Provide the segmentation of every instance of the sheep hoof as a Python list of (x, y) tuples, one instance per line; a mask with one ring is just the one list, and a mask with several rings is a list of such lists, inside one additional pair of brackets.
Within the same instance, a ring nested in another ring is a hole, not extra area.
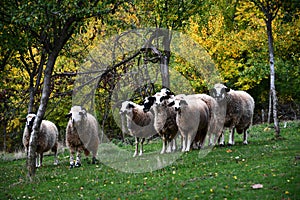
[(248, 145), (248, 142), (246, 141), (243, 142), (244, 145)]
[(96, 163), (98, 160), (97, 159), (93, 157), (92, 160), (92, 164), (96, 164)]
[(81, 163), (75, 163), (75, 167), (80, 167), (81, 165)]
[(70, 169), (74, 168), (74, 164), (70, 164)]

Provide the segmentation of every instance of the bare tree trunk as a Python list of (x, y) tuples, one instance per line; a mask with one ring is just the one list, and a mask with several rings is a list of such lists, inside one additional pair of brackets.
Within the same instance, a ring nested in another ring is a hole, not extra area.
[(264, 109), (261, 109), (261, 113), (262, 117), (261, 121), (264, 125), (265, 119), (265, 113)]
[(160, 67), (162, 79), (162, 86), (165, 87), (170, 88), (169, 72), (167, 60), (167, 57), (163, 55), (161, 59)]
[(169, 68), (170, 52), (170, 48), (171, 38), (172, 38), (171, 34), (169, 30), (164, 30), (163, 42), (164, 50), (164, 55), (162, 55), (160, 63), (160, 67), (162, 78), (162, 85), (165, 87), (170, 88), (170, 83)]
[(269, 103), (268, 116), (267, 123), (270, 124), (271, 122), (272, 107), (272, 94), (270, 90), (269, 95)]
[(274, 57), (273, 39), (272, 34), (272, 18), (271, 16), (267, 18), (266, 22), (268, 38), (270, 62), (270, 91), (272, 96), (273, 104), (273, 112), (274, 126), (276, 134), (276, 138), (280, 136), (280, 131), (277, 114), (277, 106), (278, 102), (275, 87), (275, 76)]
[(7, 131), (6, 133), (7, 122), (8, 121), (4, 120), (3, 131), (4, 134), (3, 139), (3, 152), (6, 152), (7, 148), (6, 150), (7, 147), (6, 142), (6, 137)]
[(28, 175), (31, 181), (33, 179), (31, 178), (35, 175), (36, 169), (36, 153), (38, 134), (41, 123), (44, 116), (49, 98), (51, 92), (50, 89), (51, 81), (51, 77), (56, 59), (58, 54), (53, 53), (49, 56), (45, 71), (44, 72), (44, 79), (42, 95), (40, 104), (35, 121), (33, 126), (33, 130), (31, 134), (28, 153), (27, 162)]

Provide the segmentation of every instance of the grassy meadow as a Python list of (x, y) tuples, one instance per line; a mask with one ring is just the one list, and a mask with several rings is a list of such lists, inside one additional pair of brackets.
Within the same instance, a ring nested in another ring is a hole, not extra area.
[[(89, 164), (87, 160), (83, 160), (82, 167), (69, 170), (69, 156), (67, 148), (59, 153), (60, 165), (53, 166), (53, 155), (45, 156), (42, 169), (38, 167), (34, 181), (30, 182), (26, 176), (27, 172), (25, 165), (24, 153), (6, 154), (1, 154), (0, 161), (0, 199), (111, 199), (210, 199), (275, 199), (300, 199), (300, 121), (289, 121), (285, 129), (281, 122), (281, 138), (275, 140), (273, 129), (269, 129), (267, 124), (256, 125), (251, 128), (247, 146), (242, 144), (242, 135), (235, 135), (236, 146), (215, 147), (205, 156), (199, 156), (203, 150), (195, 150), (179, 155), (174, 162), (160, 169), (141, 173), (127, 173), (110, 167), (100, 162), (95, 165)], [(161, 140), (155, 140), (145, 145), (145, 155), (137, 159), (137, 167), (141, 166), (148, 161), (147, 154), (161, 150)], [(133, 154), (134, 146), (118, 144), (121, 148)], [(120, 166), (127, 165), (124, 156), (119, 155)]]

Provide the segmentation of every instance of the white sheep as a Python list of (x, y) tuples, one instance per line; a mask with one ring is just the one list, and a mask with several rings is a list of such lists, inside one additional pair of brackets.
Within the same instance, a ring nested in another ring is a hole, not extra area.
[(168, 100), (170, 106), (174, 107), (177, 113), (176, 118), (176, 122), (181, 134), (183, 140), (182, 143), (182, 152), (189, 151), (192, 144), (193, 143), (198, 146), (202, 147), (207, 133), (210, 119), (210, 112), (208, 107), (206, 103), (200, 98), (195, 95), (178, 95)]
[(209, 109), (210, 119), (209, 118), (208, 133), (208, 137), (209, 145), (215, 145), (218, 139), (222, 132), (223, 126), (223, 122), (222, 120), (225, 115), (225, 111), (220, 108), (218, 102), (212, 97), (206, 94), (194, 94), (196, 95), (192, 95), (196, 98), (198, 98), (205, 102)]
[[(224, 127), (228, 127), (230, 132), (229, 136), (229, 140), (228, 145), (234, 145), (234, 129), (236, 129), (239, 134), (244, 133), (243, 144), (248, 144), (247, 137), (248, 139), (248, 134), (247, 130), (252, 124), (254, 110), (255, 104), (254, 100), (249, 94), (244, 91), (236, 91), (228, 88), (222, 84), (216, 84), (211, 91), (211, 95), (216, 99), (219, 104), (219, 107), (226, 107), (226, 115), (224, 125)], [(224, 146), (224, 136), (222, 133), (220, 144)]]
[[(38, 134), (37, 145), (36, 154), (37, 152), (36, 161), (36, 167), (38, 167), (42, 166), (43, 158), (43, 153), (48, 151), (51, 149), (54, 153), (54, 164), (57, 165), (58, 163), (57, 157), (58, 143), (58, 130), (54, 123), (51, 122), (47, 120), (42, 120)], [(23, 144), (25, 148), (26, 154), (28, 153), (29, 143), (30, 138), (34, 122), (36, 115), (32, 113), (31, 113), (27, 115), (26, 120), (26, 124), (23, 135)]]
[[(135, 152), (133, 156), (133, 157), (137, 156), (138, 153), (139, 141), (141, 137), (141, 146), (139, 155), (140, 157), (143, 153), (143, 144), (145, 140), (145, 138), (148, 138), (156, 134), (153, 123), (154, 123), (154, 117), (151, 111), (146, 113), (143, 110), (144, 106), (139, 105), (134, 103), (130, 101), (124, 101), (121, 108), (119, 113), (120, 113), (122, 121), (122, 132), (126, 134), (128, 129), (130, 135), (135, 137)], [(124, 117), (126, 117), (127, 126), (127, 130), (126, 130)]]
[(169, 153), (176, 150), (176, 137), (178, 134), (178, 127), (176, 123), (176, 113), (174, 109), (169, 107), (168, 106), (166, 102), (161, 99), (162, 95), (161, 92), (157, 93), (153, 96), (145, 98), (144, 105), (144, 112), (148, 112), (152, 106), (154, 113), (154, 127), (157, 132), (161, 137), (163, 141), (163, 146), (161, 152), (161, 154), (165, 153)]
[[(91, 151), (92, 153), (92, 164), (95, 164), (98, 147), (100, 143), (98, 133), (98, 123), (95, 117), (87, 112), (85, 109), (80, 106), (73, 106), (68, 114), (66, 115), (69, 119), (66, 130), (66, 144), (70, 151), (70, 168), (77, 167), (81, 167), (81, 153), (83, 150), (87, 157)], [(74, 158), (75, 152), (77, 152), (76, 156), (76, 160), (74, 164)]]

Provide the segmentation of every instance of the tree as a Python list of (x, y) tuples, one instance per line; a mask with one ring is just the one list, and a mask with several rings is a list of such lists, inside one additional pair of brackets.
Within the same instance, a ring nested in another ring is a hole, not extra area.
[(268, 43), (269, 53), (270, 75), (270, 99), (272, 99), (273, 100), (269, 102), (273, 104), (273, 114), (274, 126), (277, 138), (278, 137), (280, 136), (280, 130), (278, 120), (277, 111), (278, 101), (276, 93), (275, 84), (275, 69), (274, 64), (275, 66), (274, 51), (273, 43), (272, 26), (272, 22), (276, 17), (281, 5), (281, 0), (252, 0), (255, 4), (256, 6), (260, 8), (264, 15), (264, 19), (267, 29)]
[[(146, 15), (142, 15), (140, 19), (142, 23), (159, 28), (163, 28), (167, 30), (163, 31), (159, 31), (155, 33), (158, 37), (163, 36), (163, 46), (161, 52), (160, 59), (160, 64), (162, 79), (162, 85), (166, 87), (170, 87), (169, 72), (169, 65), (171, 54), (170, 50), (170, 46), (172, 38), (172, 32), (169, 30), (180, 30), (184, 28), (187, 24), (189, 17), (190, 17), (197, 12), (200, 5), (200, 3), (192, 0), (185, 1), (179, 0), (150, 0), (152, 1), (147, 0), (143, 1), (138, 1), (138, 5), (142, 13), (146, 13)], [(150, 38), (150, 44), (152, 41)]]
[(16, 1), (4, 1), (5, 7), (1, 7), (1, 20), (5, 25), (7, 27), (13, 27), (29, 40), (25, 47), (29, 50), (34, 44), (40, 56), (39, 66), (45, 66), (43, 73), (43, 86), (41, 98), (39, 106), (31, 135), (27, 160), (27, 164), (28, 174), (31, 179), (35, 174), (35, 153), (37, 146), (37, 136), (40, 125), (45, 113), (51, 92), (51, 78), (56, 60), (63, 49), (73, 35), (79, 33), (80, 28), (84, 26), (84, 21), (89, 18), (94, 17), (105, 18), (110, 14), (115, 12), (121, 2), (112, 0), (104, 3), (101, 1), (65, 1), (33, 1), (26, 2)]

